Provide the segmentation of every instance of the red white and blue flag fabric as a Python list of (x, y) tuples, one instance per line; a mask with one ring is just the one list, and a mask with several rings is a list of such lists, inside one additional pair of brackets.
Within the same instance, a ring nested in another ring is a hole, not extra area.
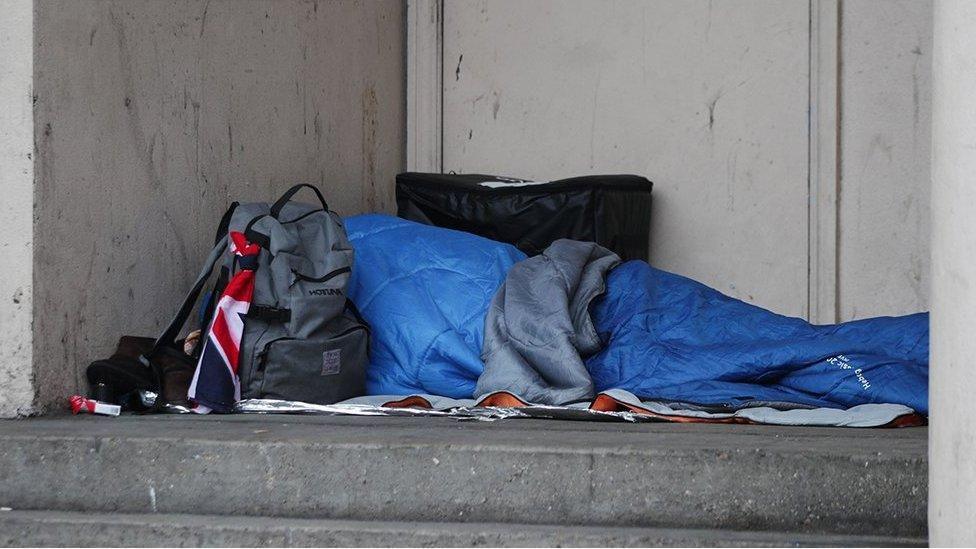
[(244, 326), (243, 317), (249, 310), (254, 290), (254, 279), (260, 247), (248, 241), (241, 232), (229, 232), (231, 250), (237, 257), (237, 271), (228, 283), (215, 307), (213, 316), (188, 393), (189, 399), (197, 404), (193, 411), (198, 413), (219, 412), (230, 412), (240, 397), (240, 381), (238, 375), (240, 344)]

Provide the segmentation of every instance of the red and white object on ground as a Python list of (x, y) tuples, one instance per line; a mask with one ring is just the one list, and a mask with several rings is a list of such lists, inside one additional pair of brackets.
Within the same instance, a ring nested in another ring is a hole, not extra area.
[(73, 414), (83, 413), (87, 413), (111, 416), (118, 416), (121, 410), (119, 406), (101, 402), (78, 395), (74, 395), (69, 398), (70, 405)]

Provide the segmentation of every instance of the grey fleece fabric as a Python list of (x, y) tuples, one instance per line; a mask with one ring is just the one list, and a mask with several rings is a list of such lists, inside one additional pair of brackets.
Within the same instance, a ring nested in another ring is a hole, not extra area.
[(508, 391), (529, 402), (556, 405), (594, 398), (594, 386), (582, 359), (600, 350), (602, 343), (593, 325), (589, 312), (590, 303), (605, 291), (605, 274), (622, 261), (616, 254), (594, 243), (561, 239), (553, 243), (540, 255), (521, 261), (510, 270), (504, 282), (493, 298), (486, 317), (484, 342), (482, 356), (485, 368), (476, 385), (475, 398), (499, 391)]

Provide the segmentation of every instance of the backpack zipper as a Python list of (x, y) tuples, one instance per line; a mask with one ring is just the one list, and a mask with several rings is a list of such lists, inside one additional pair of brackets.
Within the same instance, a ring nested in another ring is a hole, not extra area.
[[(299, 338), (287, 336), (272, 340), (265, 344), (262, 351), (258, 353), (258, 364), (257, 371), (262, 373), (265, 369), (267, 364), (267, 359), (271, 346), (276, 343), (284, 341), (289, 341), (298, 340)], [(369, 333), (369, 329), (366, 325), (358, 324), (337, 334), (329, 339), (337, 339), (346, 336), (357, 330), (363, 330)]]
[(272, 340), (265, 344), (262, 351), (258, 353), (258, 364), (257, 371), (262, 373), (265, 369), (270, 348), (273, 344), (281, 341), (294, 340), (299, 339), (294, 337), (280, 337)]
[(293, 269), (292, 271), (296, 279), (307, 282), (322, 283), (342, 274), (351, 272), (351, 267), (345, 266), (334, 270), (320, 277), (310, 277), (299, 272)]
[(338, 334), (333, 337), (338, 338), (343, 337), (355, 331), (359, 330), (363, 330), (369, 333), (370, 331), (368, 326), (361, 324), (357, 324), (359, 325), (353, 326)]

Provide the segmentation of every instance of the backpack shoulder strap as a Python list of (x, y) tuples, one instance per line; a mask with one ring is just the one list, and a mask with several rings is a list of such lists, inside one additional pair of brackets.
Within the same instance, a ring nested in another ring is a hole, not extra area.
[(143, 362), (147, 362), (165, 346), (172, 346), (177, 336), (191, 313), (196, 302), (214, 267), (226, 249), (227, 245), (227, 237), (218, 241), (210, 253), (194, 284), (184, 300), (179, 310), (165, 330), (157, 339), (149, 352), (142, 357)]
[(240, 203), (234, 200), (230, 205), (222, 217), (218, 225), (214, 241), (215, 246), (228, 235), (229, 225), (233, 215)]
[(352, 300), (347, 298), (345, 304), (345, 309), (349, 311), (357, 321), (368, 329), (369, 329), (369, 325), (361, 314), (359, 310), (355, 304)]
[(214, 241), (214, 246), (207, 258), (194, 284), (184, 300), (177, 314), (156, 341), (149, 353), (143, 356), (147, 359), (155, 355), (162, 346), (172, 345), (180, 331), (185, 324), (206, 282), (227, 246), (229, 225), (232, 217), (240, 203), (234, 200), (229, 206), (219, 221)]

